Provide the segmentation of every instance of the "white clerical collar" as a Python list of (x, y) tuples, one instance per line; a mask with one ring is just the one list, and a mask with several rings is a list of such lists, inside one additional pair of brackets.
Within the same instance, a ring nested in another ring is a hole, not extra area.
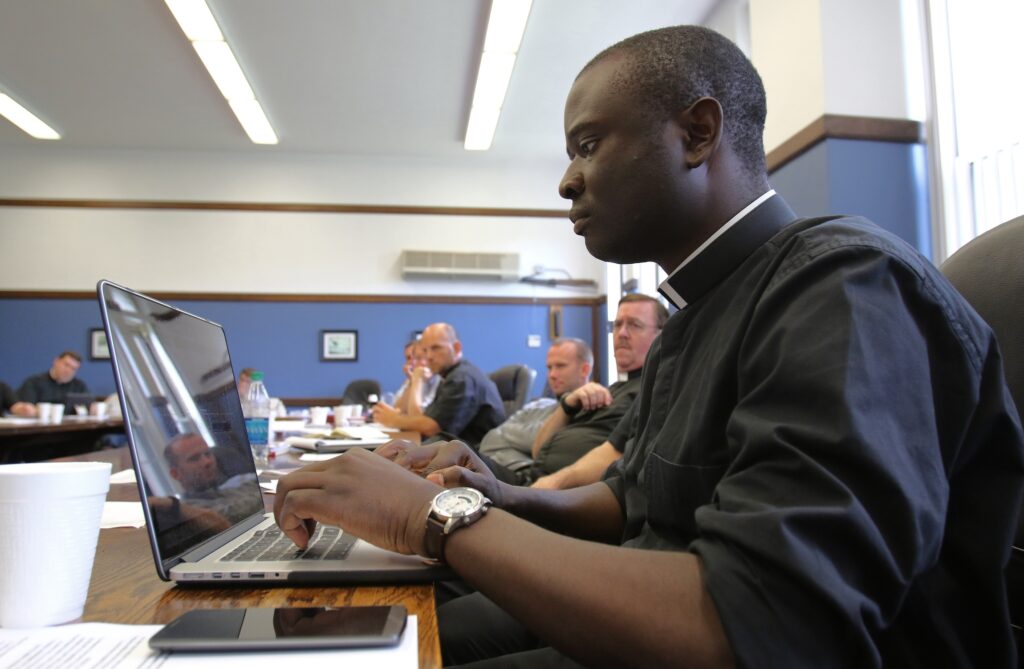
[(659, 291), (671, 300), (676, 307), (681, 309), (687, 305), (687, 301), (670, 285), (671, 279), (682, 269), (722, 235), (760, 205), (776, 194), (774, 189), (770, 189), (742, 209), (718, 229), (683, 261), (659, 286)]

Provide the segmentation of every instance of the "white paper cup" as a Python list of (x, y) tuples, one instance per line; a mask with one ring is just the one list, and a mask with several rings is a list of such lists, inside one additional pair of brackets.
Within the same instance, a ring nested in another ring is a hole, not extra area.
[(63, 415), (65, 410), (65, 405), (61, 404), (52, 404), (50, 411), (49, 422), (54, 423), (61, 423), (63, 419)]
[(42, 422), (47, 423), (51, 421), (51, 417), (54, 404), (46, 402), (39, 402), (35, 404), (37, 411), (37, 418)]
[(310, 408), (310, 423), (314, 425), (323, 425), (327, 424), (327, 420), (330, 410), (328, 407), (322, 407), (318, 406)]
[(107, 404), (104, 402), (94, 402), (90, 407), (90, 415), (91, 415), (99, 419), (104, 419), (106, 415), (107, 411)]
[(111, 464), (98, 462), (32, 463), (0, 466), (0, 618), (0, 628), (30, 628), (62, 623), (79, 618), (82, 614), (88, 591), (105, 497), (109, 488)]

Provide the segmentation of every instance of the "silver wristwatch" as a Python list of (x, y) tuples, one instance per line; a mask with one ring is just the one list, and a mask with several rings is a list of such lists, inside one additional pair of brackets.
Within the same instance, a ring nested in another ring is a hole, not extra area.
[(442, 491), (433, 498), (426, 522), (424, 545), (427, 559), (444, 562), (444, 549), (447, 537), (457, 529), (471, 524), (483, 516), (491, 505), (491, 501), (475, 488), (459, 487)]

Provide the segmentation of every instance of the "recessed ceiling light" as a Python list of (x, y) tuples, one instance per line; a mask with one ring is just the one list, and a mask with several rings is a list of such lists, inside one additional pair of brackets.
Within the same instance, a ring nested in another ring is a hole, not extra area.
[(464, 146), (465, 150), (486, 150), (490, 148), (507, 91), (533, 0), (493, 0), (478, 75), (476, 82)]
[(215, 18), (204, 0), (164, 0), (196, 52), (252, 142), (260, 144), (276, 144), (278, 139), (229, 45), (224, 39)]
[(55, 140), (60, 139), (60, 135), (53, 129), (8, 95), (0, 93), (0, 114), (31, 136), (38, 139)]

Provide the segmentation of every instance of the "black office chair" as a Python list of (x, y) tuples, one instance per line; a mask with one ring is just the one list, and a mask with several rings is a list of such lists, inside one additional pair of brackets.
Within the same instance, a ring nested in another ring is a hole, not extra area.
[[(1020, 414), (1024, 417), (1024, 216), (1006, 222), (978, 237), (959, 250), (942, 264), (941, 271), (993, 329), (1001, 350), (1008, 387)], [(1006, 574), (1011, 620), (1018, 629), (1018, 650), (1022, 650), (1019, 628), (1024, 624), (1024, 512), (1018, 524), (1014, 548)]]
[(372, 379), (358, 379), (350, 382), (345, 389), (342, 398), (342, 404), (360, 404), (365, 406), (371, 404), (369, 400), (369, 395), (375, 395), (378, 400), (381, 398), (381, 387), (379, 381)]
[(529, 394), (536, 372), (528, 366), (519, 364), (505, 366), (494, 371), (489, 376), (496, 385), (503, 401), (506, 417), (510, 416), (523, 407)]

